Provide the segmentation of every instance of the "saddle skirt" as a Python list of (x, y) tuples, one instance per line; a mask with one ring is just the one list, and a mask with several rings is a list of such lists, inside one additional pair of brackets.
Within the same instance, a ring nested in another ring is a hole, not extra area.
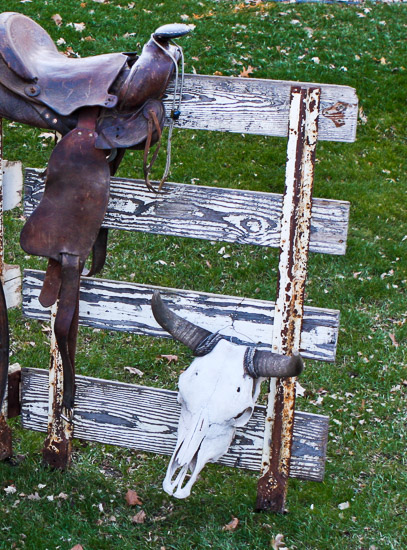
[(69, 115), (80, 107), (96, 105), (107, 108), (113, 108), (117, 103), (118, 97), (108, 91), (127, 62), (128, 56), (121, 53), (104, 54), (85, 58), (69, 58), (59, 52), (49, 35), (41, 26), (23, 14), (11, 12), (0, 14), (0, 80), (2, 84), (18, 95), (46, 105), (61, 116)]
[(106, 212), (109, 195), (110, 170), (105, 153), (95, 147), (96, 136), (94, 131), (78, 127), (63, 137), (53, 150), (48, 165), (45, 191), (41, 201), (23, 227), (20, 238), (20, 244), (27, 253), (54, 259), (60, 262), (62, 254), (78, 256), (82, 267), (95, 242)]

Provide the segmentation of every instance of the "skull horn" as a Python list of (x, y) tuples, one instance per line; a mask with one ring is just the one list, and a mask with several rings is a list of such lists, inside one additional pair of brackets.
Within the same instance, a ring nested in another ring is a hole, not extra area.
[(163, 302), (159, 291), (154, 291), (151, 303), (152, 310), (154, 317), (160, 326), (175, 338), (195, 352), (201, 343), (212, 335), (211, 332), (196, 325), (182, 318), (170, 310)]
[(303, 362), (301, 356), (298, 352), (294, 352), (292, 356), (276, 354), (265, 350), (257, 350), (254, 348), (248, 348), (245, 357), (245, 368), (247, 373), (254, 378), (267, 377), (294, 377), (299, 375), (303, 369)]

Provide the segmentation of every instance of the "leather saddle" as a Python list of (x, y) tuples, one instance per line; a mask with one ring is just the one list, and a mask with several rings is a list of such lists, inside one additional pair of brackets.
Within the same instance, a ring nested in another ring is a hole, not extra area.
[[(63, 364), (64, 384), (63, 407), (73, 408), (75, 391), (74, 367), (79, 307), (79, 283), (81, 274), (89, 276), (101, 270), (105, 262), (107, 231), (101, 227), (107, 209), (110, 177), (115, 173), (127, 148), (144, 149), (144, 172), (147, 185), (151, 188), (149, 173), (159, 147), (165, 114), (161, 99), (182, 53), (181, 49), (171, 40), (189, 33), (189, 27), (183, 24), (165, 25), (156, 30), (139, 55), (116, 53), (80, 59), (71, 59), (60, 53), (45, 30), (29, 18), (19, 13), (7, 12), (0, 15), (0, 116), (37, 127), (56, 130), (63, 136), (52, 152), (47, 169), (44, 195), (23, 228), (20, 238), (21, 246), (27, 253), (47, 257), (49, 262), (40, 298), (41, 305), (47, 307), (59, 300), (55, 326), (55, 333)], [(92, 252), (91, 270), (85, 271), (85, 262)], [(157, 147), (149, 163), (149, 150), (155, 143)]]

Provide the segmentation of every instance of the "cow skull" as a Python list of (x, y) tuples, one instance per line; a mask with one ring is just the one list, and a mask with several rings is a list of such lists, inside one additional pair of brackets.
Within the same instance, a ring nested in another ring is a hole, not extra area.
[[(235, 433), (236, 428), (244, 426), (250, 420), (260, 388), (261, 378), (275, 376), (279, 377), (296, 376), (303, 370), (302, 358), (297, 354), (290, 357), (229, 342), (218, 334), (214, 334), (183, 319), (174, 313), (164, 304), (158, 291), (155, 291), (152, 300), (152, 311), (157, 322), (176, 339), (192, 349), (196, 357), (188, 369), (182, 373), (179, 379), (178, 401), (181, 406), (177, 443), (163, 483), (164, 491), (177, 498), (185, 498), (189, 496), (192, 488), (200, 472), (207, 462), (214, 462), (227, 452)], [(189, 470), (189, 479), (184, 483)]]

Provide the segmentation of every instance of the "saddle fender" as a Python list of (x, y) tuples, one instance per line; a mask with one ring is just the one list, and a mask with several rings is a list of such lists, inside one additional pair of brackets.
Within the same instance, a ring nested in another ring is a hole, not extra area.
[[(129, 148), (140, 149), (144, 149), (149, 130), (149, 121), (151, 118), (151, 113), (154, 112), (161, 130), (164, 126), (165, 110), (161, 101), (152, 99), (148, 99), (135, 113), (123, 114), (117, 112), (105, 111), (98, 121), (97, 130), (98, 136), (96, 140), (96, 147), (100, 149)], [(153, 145), (159, 140), (160, 136), (157, 128), (154, 128), (151, 139), (151, 145)]]
[(20, 234), (20, 243), (24, 251), (30, 254), (48, 257), (50, 261), (40, 298), (40, 302), (45, 306), (53, 305), (59, 294), (59, 305), (55, 321), (55, 333), (63, 365), (64, 394), (63, 405), (69, 409), (73, 407), (75, 390), (74, 383), (74, 361), (76, 342), (78, 315), (78, 305), (80, 274), (96, 240), (107, 209), (109, 194), (110, 171), (106, 155), (103, 151), (95, 148), (96, 132), (82, 125), (80, 120), (78, 127), (67, 134), (56, 146), (51, 155), (48, 167), (44, 194), (39, 204), (27, 221)]

